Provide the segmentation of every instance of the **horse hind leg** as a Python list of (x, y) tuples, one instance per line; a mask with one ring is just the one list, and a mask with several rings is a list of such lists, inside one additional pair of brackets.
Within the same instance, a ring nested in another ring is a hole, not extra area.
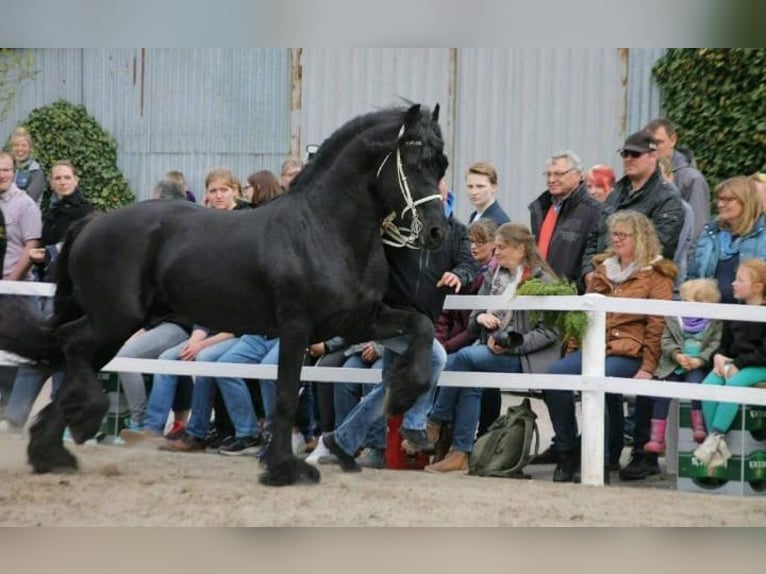
[(59, 329), (65, 360), (65, 381), (60, 393), (60, 408), (75, 443), (81, 444), (96, 434), (109, 407), (109, 399), (97, 377), (96, 369), (108, 362), (116, 353), (122, 342), (128, 335), (123, 338), (116, 338), (110, 342), (97, 341), (87, 320), (83, 317)]
[(28, 461), (34, 472), (39, 474), (54, 472), (75, 472), (78, 468), (77, 458), (63, 446), (63, 435), (66, 425), (58, 403), (58, 399), (54, 398), (52, 402), (45, 406), (40, 412), (30, 430), (30, 440), (27, 450)]
[[(280, 338), (278, 383), (277, 388), (277, 404), (274, 416), (272, 437), (263, 460), (267, 470), (258, 478), (262, 484), (270, 486), (285, 486), (301, 482), (316, 483), (320, 482), (320, 474), (317, 468), (296, 457), (292, 452), (291, 435), (299, 398), (298, 393), (300, 374), (307, 342), (303, 338), (294, 336)], [(291, 328), (283, 330), (291, 333)]]

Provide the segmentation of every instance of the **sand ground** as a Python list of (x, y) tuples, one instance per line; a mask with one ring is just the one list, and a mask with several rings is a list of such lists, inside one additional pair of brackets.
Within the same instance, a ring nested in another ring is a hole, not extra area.
[[(69, 475), (33, 475), (25, 462), (26, 437), (0, 433), (0, 525), (40, 526), (251, 526), (479, 526), (547, 525), (566, 526), (670, 526), (684, 525), (729, 526), (766, 526), (766, 499), (677, 492), (672, 474), (635, 483), (621, 483), (613, 472), (611, 486), (597, 487), (551, 483), (553, 465), (527, 466), (532, 480), (495, 479), (458, 474), (434, 475), (418, 471), (366, 470), (359, 474), (343, 474), (337, 466), (321, 466), (322, 483), (282, 488), (267, 488), (258, 483), (259, 466), (254, 457), (225, 457), (214, 453), (184, 454), (162, 452), (153, 448), (129, 448), (118, 445), (90, 444), (69, 447), (79, 457), (81, 472)], [(537, 402), (543, 447), (549, 442), (551, 431), (544, 406)], [(519, 401), (518, 397), (503, 396), (506, 403)]]

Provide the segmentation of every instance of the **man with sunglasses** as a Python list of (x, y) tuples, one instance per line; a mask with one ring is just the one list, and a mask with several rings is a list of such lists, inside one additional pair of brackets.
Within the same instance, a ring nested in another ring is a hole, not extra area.
[(594, 268), (592, 260), (593, 256), (606, 250), (608, 243), (606, 220), (608, 216), (617, 211), (627, 209), (638, 211), (646, 215), (653, 223), (663, 248), (663, 256), (673, 261), (684, 221), (684, 210), (678, 190), (663, 179), (658, 163), (658, 146), (650, 132), (643, 130), (630, 134), (618, 152), (623, 159), (624, 176), (615, 184), (615, 188), (603, 204), (599, 224), (591, 231), (583, 259), (582, 274), (587, 285)]
[[(599, 223), (590, 233), (583, 260), (582, 273), (587, 286), (593, 273), (593, 256), (606, 250), (609, 240), (606, 220), (612, 213), (622, 210), (633, 210), (643, 213), (652, 221), (662, 246), (662, 256), (670, 260), (675, 259), (685, 220), (685, 210), (678, 190), (663, 178), (658, 163), (658, 145), (650, 132), (643, 130), (629, 135), (618, 152), (623, 159), (624, 176), (617, 182), (613, 191), (604, 202)], [(620, 470), (620, 480), (640, 480), (660, 473), (656, 454), (643, 453), (643, 446), (650, 438), (651, 402), (644, 397), (637, 397), (633, 438), (633, 450), (630, 463)], [(615, 466), (623, 445), (623, 421), (615, 421), (611, 425), (609, 463)]]

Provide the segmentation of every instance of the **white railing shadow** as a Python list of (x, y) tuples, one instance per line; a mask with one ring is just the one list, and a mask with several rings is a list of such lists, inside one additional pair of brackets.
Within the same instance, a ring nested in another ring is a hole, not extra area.
[[(604, 376), (606, 312), (615, 312), (672, 316), (685, 316), (766, 322), (766, 307), (606, 297), (599, 295), (569, 296), (527, 296), (510, 299), (499, 296), (450, 296), (445, 300), (445, 309), (493, 309), (510, 308), (524, 310), (584, 311), (588, 313), (588, 328), (582, 345), (583, 359), (583, 374), (577, 375), (443, 372), (439, 382), (440, 386), (491, 387), (506, 390), (572, 390), (581, 392), (582, 410), (582, 484), (603, 485), (604, 435), (604, 396), (607, 392), (628, 395), (642, 395), (683, 399), (711, 400), (752, 405), (766, 406), (766, 393), (757, 388), (735, 388), (687, 383), (639, 380)], [(222, 376), (275, 379), (278, 374), (276, 365), (253, 365), (116, 358), (106, 365), (102, 371)], [(352, 382), (375, 383), (380, 381), (380, 370), (322, 367), (303, 367), (300, 379), (327, 382)], [(52, 296), (54, 285), (37, 283), (0, 281), (0, 294)], [(0, 351), (0, 364), (18, 364), (11, 356)]]

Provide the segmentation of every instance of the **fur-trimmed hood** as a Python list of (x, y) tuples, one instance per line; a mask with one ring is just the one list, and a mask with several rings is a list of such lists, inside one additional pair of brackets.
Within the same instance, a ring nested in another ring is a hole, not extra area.
[[(641, 271), (655, 270), (660, 274), (673, 280), (675, 279), (678, 273), (677, 265), (670, 260), (663, 257), (658, 257), (649, 265), (641, 268)], [(593, 257), (594, 266), (598, 267), (603, 264), (605, 260), (613, 255), (606, 253), (601, 253)]]

